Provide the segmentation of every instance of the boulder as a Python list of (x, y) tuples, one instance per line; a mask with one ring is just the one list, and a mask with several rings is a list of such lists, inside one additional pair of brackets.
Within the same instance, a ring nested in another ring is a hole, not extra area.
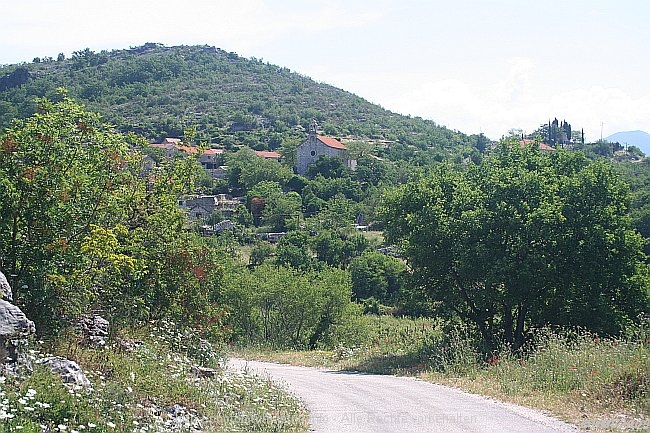
[(191, 371), (199, 378), (211, 378), (216, 376), (220, 374), (221, 372), (220, 370), (204, 367), (194, 365), (191, 367)]
[(10, 301), (13, 301), (13, 297), (11, 288), (6, 277), (5, 276), (1, 271), (0, 274), (0, 294), (2, 295), (2, 299)]
[(58, 374), (62, 377), (64, 382), (80, 386), (86, 388), (93, 388), (90, 382), (83, 372), (79, 365), (75, 362), (62, 357), (50, 356), (37, 361), (38, 364), (49, 366), (53, 372)]
[(4, 339), (26, 336), (35, 333), (35, 324), (25, 316), (21, 309), (7, 301), (3, 300), (0, 300), (0, 338), (6, 338)]
[(109, 334), (109, 322), (99, 315), (95, 314), (83, 315), (79, 320), (79, 326), (84, 337), (84, 339), (92, 345), (99, 346), (104, 346), (106, 343), (106, 339)]
[(35, 326), (33, 322), (27, 318), (20, 308), (4, 300), (0, 300), (0, 363), (10, 362), (15, 363), (19, 358), (18, 348), (20, 341), (29, 335), (35, 333)]

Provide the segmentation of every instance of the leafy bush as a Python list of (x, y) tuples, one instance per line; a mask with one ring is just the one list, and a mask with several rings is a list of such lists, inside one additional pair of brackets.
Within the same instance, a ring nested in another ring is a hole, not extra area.
[(275, 267), (264, 264), (251, 271), (237, 269), (225, 278), (226, 282), (220, 301), (230, 308), (230, 322), (233, 327), (234, 338), (242, 342), (279, 347), (303, 348), (315, 346), (329, 338), (336, 327), (341, 328), (350, 317), (351, 293), (349, 275), (344, 271), (328, 268), (318, 271), (299, 271), (283, 267)]

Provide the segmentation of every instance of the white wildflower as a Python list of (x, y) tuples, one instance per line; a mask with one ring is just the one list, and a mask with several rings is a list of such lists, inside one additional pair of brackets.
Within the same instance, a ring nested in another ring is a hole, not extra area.
[(116, 426), (116, 424), (112, 423), (114, 422), (109, 421), (105, 423), (107, 424), (106, 425), (111, 428), (115, 428)]

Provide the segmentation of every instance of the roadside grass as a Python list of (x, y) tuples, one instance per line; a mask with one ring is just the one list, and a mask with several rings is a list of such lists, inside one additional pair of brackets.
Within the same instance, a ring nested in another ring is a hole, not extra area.
[(538, 331), (525, 353), (514, 354), (506, 349), (487, 354), (476, 352), (474, 336), (464, 327), (444, 328), (442, 322), (429, 319), (411, 319), (386, 316), (365, 316), (365, 328), (358, 331), (366, 341), (337, 347), (330, 350), (306, 351), (278, 351), (260, 346), (234, 349), (239, 357), (334, 369), (360, 371), (381, 374), (411, 375), (426, 380), (451, 386), (504, 401), (544, 410), (581, 428), (593, 431), (650, 431), (650, 334), (644, 329), (625, 339), (602, 339), (586, 332), (562, 332), (544, 329)]
[[(77, 361), (92, 384), (92, 390), (63, 383), (61, 378), (42, 366), (37, 366), (31, 374), (26, 371), (21, 378), (11, 375), (0, 376), (0, 431), (21, 433), (64, 432), (127, 432), (131, 433), (166, 432), (188, 432), (198, 430), (205, 432), (305, 432), (308, 427), (308, 415), (299, 401), (264, 378), (247, 372), (233, 371), (220, 367), (225, 353), (209, 349), (205, 342), (198, 348), (181, 339), (173, 326), (150, 327), (139, 334), (121, 338), (128, 344), (117, 344), (114, 339), (106, 348), (92, 348), (79, 345), (72, 337), (47, 348), (48, 352)], [(196, 367), (213, 367), (211, 378), (199, 373)], [(29, 357), (36, 359), (44, 355), (32, 349)]]

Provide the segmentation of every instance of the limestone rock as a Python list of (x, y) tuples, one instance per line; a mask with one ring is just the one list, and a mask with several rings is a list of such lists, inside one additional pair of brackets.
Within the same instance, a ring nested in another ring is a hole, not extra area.
[(204, 367), (193, 365), (191, 368), (191, 370), (197, 377), (202, 378), (211, 378), (216, 376), (222, 372), (220, 370)]
[[(21, 309), (4, 299), (0, 300), (0, 364), (6, 364), (1, 370), (6, 368), (13, 369), (19, 364), (24, 364), (29, 369), (29, 362), (25, 357), (21, 348), (26, 342), (26, 337), (35, 332), (35, 326), (33, 322), (27, 318)], [(0, 272), (0, 284), (3, 297), (5, 297), (5, 290), (9, 290), (9, 298), (11, 298), (11, 290), (8, 284), (4, 285), (3, 281), (6, 282), (6, 278)]]
[(79, 326), (85, 338), (90, 344), (98, 346), (104, 346), (106, 343), (106, 339), (109, 334), (109, 322), (98, 314), (89, 314), (81, 317), (79, 321)]
[(22, 310), (9, 302), (4, 300), (0, 300), (0, 339), (8, 339), (20, 337), (35, 333), (35, 326), (33, 322), (26, 317)]
[(79, 365), (75, 362), (62, 357), (52, 356), (38, 360), (37, 363), (49, 366), (52, 370), (54, 372), (60, 375), (63, 379), (65, 383), (75, 384), (85, 388), (91, 388), (92, 386), (90, 382), (83, 372)]
[(2, 299), (10, 301), (13, 301), (13, 297), (11, 288), (6, 277), (5, 276), (1, 271), (0, 274), (0, 294), (2, 295)]

